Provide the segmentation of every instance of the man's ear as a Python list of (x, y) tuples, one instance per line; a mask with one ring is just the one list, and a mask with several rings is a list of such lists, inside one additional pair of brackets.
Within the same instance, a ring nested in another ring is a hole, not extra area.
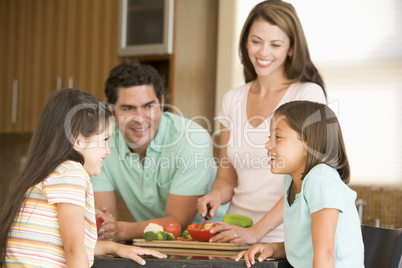
[(164, 110), (164, 106), (165, 100), (163, 94), (161, 97), (161, 104), (160, 102), (161, 106), (161, 109)]
[(112, 121), (115, 122), (116, 122), (115, 113), (115, 106), (114, 104), (106, 103), (111, 111), (112, 111), (113, 116), (112, 117)]

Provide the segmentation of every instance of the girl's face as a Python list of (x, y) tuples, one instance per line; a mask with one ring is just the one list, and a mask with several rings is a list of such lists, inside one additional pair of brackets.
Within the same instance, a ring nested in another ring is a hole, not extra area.
[(277, 26), (271, 24), (261, 18), (254, 21), (250, 28), (248, 39), (246, 45), (248, 51), (248, 55), (253, 65), (258, 76), (269, 76), (273, 74), (282, 75), (284, 74), (284, 64), (287, 57), (292, 55), (292, 51), (290, 48), (290, 40), (286, 33)]
[(74, 148), (84, 156), (85, 161), (83, 166), (84, 168), (90, 176), (98, 175), (101, 171), (102, 163), (106, 156), (111, 154), (108, 142), (111, 136), (113, 130), (111, 121), (108, 127), (101, 133), (93, 135), (89, 137), (84, 137), (80, 134), (75, 143)]
[(271, 172), (275, 174), (287, 174), (291, 175), (293, 179), (301, 178), (305, 168), (307, 156), (307, 151), (304, 143), (300, 138), (299, 134), (291, 128), (289, 126), (284, 117), (276, 114), (272, 119), (270, 129), (271, 136), (266, 144), (267, 154), (270, 159), (269, 163), (271, 167)]

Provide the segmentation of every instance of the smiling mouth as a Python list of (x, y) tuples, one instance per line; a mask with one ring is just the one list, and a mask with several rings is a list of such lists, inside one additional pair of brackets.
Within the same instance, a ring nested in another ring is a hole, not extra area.
[(267, 66), (269, 65), (274, 61), (270, 60), (265, 60), (257, 59), (258, 64), (262, 66)]
[(277, 159), (277, 158), (276, 154), (268, 154), (269, 160), (269, 161), (273, 161)]

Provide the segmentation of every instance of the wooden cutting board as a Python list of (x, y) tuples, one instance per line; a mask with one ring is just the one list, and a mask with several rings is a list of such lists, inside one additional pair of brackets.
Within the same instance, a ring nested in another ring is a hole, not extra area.
[(170, 248), (196, 249), (217, 250), (225, 250), (238, 251), (248, 249), (251, 245), (246, 244), (224, 243), (212, 243), (208, 242), (188, 241), (179, 241), (175, 240), (171, 241), (161, 241), (157, 240), (151, 241), (146, 241), (143, 239), (134, 239), (132, 244), (136, 246), (147, 247)]

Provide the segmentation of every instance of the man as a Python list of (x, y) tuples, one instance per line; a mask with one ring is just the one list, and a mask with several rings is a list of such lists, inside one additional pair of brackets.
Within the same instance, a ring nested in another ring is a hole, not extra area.
[[(170, 222), (177, 222), (184, 228), (193, 221), (197, 212), (196, 208), (197, 198), (207, 193), (207, 187), (211, 173), (211, 167), (208, 163), (212, 158), (212, 151), (211, 138), (208, 132), (200, 126), (192, 121), (168, 112), (163, 112), (164, 100), (162, 79), (155, 69), (148, 65), (142, 65), (137, 61), (127, 61), (112, 69), (106, 82), (105, 89), (108, 104), (114, 109), (115, 122), (112, 136), (109, 143), (112, 152), (103, 162), (101, 174), (92, 178), (95, 194), (95, 205), (105, 219), (99, 233), (99, 240), (129, 240), (142, 237), (144, 228), (153, 218), (163, 224)], [(128, 222), (117, 221), (117, 207), (116, 197), (117, 193), (121, 196), (136, 221)]]

